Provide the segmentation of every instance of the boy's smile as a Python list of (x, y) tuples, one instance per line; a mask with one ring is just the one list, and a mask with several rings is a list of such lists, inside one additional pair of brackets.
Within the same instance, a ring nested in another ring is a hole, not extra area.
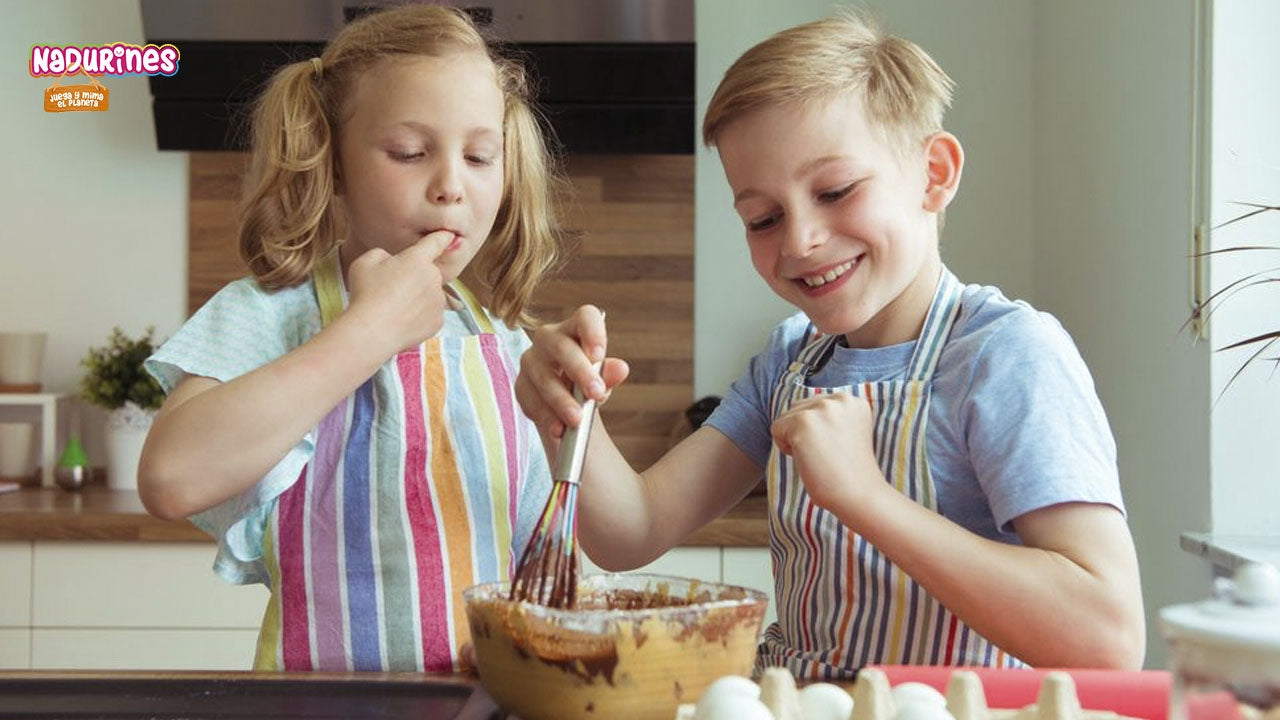
[(778, 295), (805, 312), (823, 333), (843, 333), (852, 347), (874, 347), (915, 340), (932, 299), (941, 265), (937, 247), (937, 214), (950, 198), (950, 191), (939, 206), (932, 145), (944, 132), (906, 150), (889, 140), (889, 133), (867, 123), (859, 97), (844, 94), (822, 103), (767, 105), (734, 119), (721, 131), (716, 143), (743, 222), (755, 269)]

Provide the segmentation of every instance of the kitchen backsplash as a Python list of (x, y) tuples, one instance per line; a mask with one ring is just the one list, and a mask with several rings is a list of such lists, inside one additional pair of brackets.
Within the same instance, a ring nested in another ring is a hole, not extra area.
[[(565, 225), (578, 236), (563, 269), (555, 278), (545, 281), (535, 294), (536, 312), (545, 321), (555, 321), (577, 306), (589, 302), (607, 310), (610, 333), (610, 355), (626, 359), (632, 368), (630, 378), (600, 411), (618, 447), (637, 469), (645, 469), (664, 452), (677, 417), (692, 402), (693, 344), (694, 155), (583, 155), (570, 158), (566, 167), (575, 194), (565, 205)], [(193, 312), (226, 283), (248, 273), (238, 256), (234, 218), (235, 200), (247, 155), (240, 153), (193, 152), (190, 156), (188, 278), (188, 313)]]

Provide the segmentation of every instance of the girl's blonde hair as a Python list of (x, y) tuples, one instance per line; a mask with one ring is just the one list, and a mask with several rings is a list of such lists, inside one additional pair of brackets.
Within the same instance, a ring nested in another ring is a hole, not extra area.
[(942, 117), (949, 106), (954, 83), (926, 52), (910, 41), (886, 34), (878, 25), (862, 15), (848, 12), (779, 32), (748, 50), (729, 67), (708, 106), (702, 127), (703, 142), (711, 148), (726, 125), (746, 113), (768, 105), (823, 102), (848, 92), (858, 92), (871, 125), (886, 133), (888, 140), (904, 150), (942, 128)]
[(502, 197), (492, 232), (467, 270), (479, 283), (492, 312), (512, 327), (532, 321), (526, 309), (537, 281), (556, 264), (562, 233), (555, 208), (556, 192), (565, 182), (548, 152), (529, 98), (529, 82), (520, 63), (497, 54), (464, 12), (433, 5), (411, 5), (372, 13), (346, 26), (317, 59), (294, 62), (277, 71), (255, 104), (252, 120), (251, 158), (240, 210), (239, 239), (241, 255), (262, 287), (275, 290), (305, 282), (317, 261), (333, 250), (339, 242), (341, 221), (335, 195), (335, 142), (344, 105), (359, 75), (386, 58), (420, 56), (439, 57), (461, 52), (481, 52), (493, 63), (505, 103)]

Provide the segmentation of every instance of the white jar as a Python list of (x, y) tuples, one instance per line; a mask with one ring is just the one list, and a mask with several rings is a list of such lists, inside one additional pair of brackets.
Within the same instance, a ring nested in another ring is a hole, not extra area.
[(1233, 579), (1221, 578), (1215, 583), (1215, 597), (1208, 600), (1163, 608), (1160, 613), (1162, 630), (1170, 649), (1173, 684), (1170, 702), (1170, 720), (1218, 720), (1235, 717), (1251, 718), (1280, 717), (1280, 572), (1270, 564), (1250, 563), (1238, 568)]

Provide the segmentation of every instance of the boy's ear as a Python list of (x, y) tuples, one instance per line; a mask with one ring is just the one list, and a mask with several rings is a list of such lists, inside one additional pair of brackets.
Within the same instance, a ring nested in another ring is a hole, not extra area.
[(964, 159), (963, 149), (958, 139), (949, 132), (941, 131), (930, 136), (925, 143), (925, 155), (927, 166), (927, 184), (922, 205), (926, 211), (937, 213), (945, 209), (956, 193), (960, 181)]

